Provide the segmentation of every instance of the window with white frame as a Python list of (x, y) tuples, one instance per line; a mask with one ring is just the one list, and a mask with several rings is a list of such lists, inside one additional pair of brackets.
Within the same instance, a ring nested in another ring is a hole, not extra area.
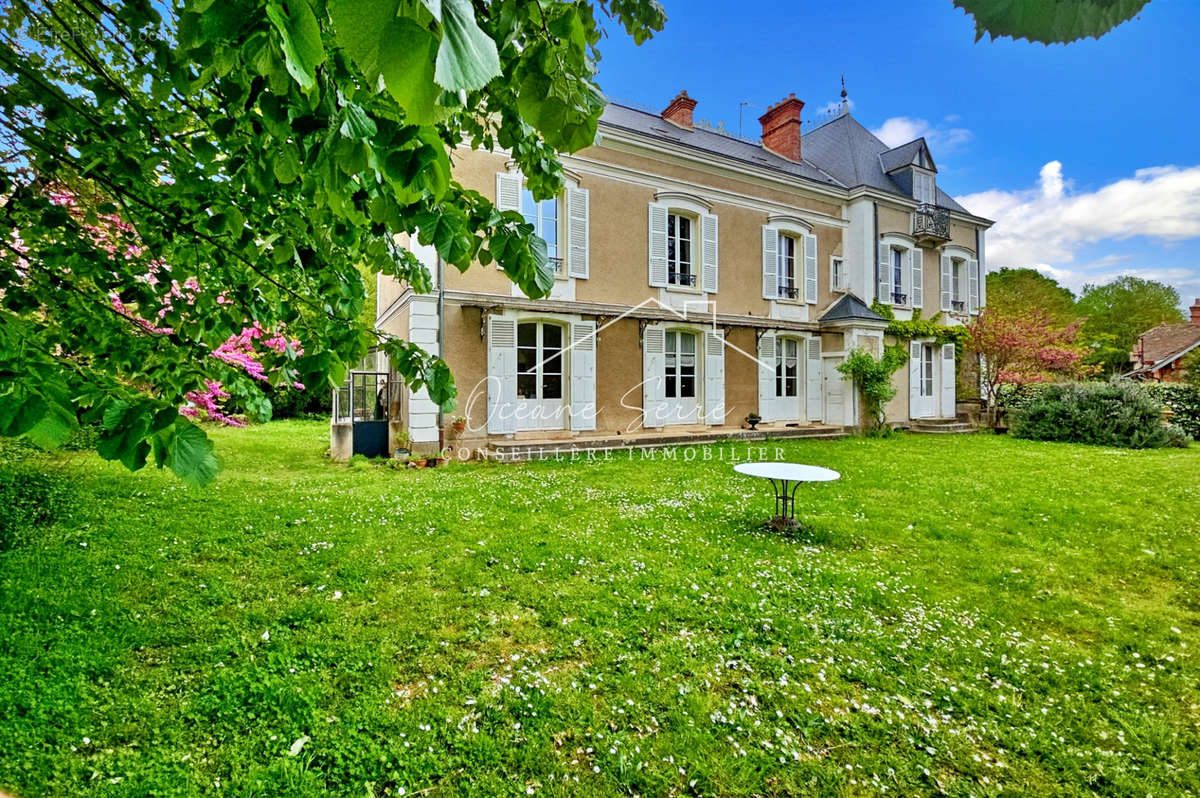
[(919, 203), (926, 204), (935, 204), (936, 194), (935, 188), (934, 175), (926, 172), (913, 170), (913, 189), (914, 197)]
[(688, 398), (696, 398), (696, 335), (685, 331), (668, 330), (665, 334), (665, 375), (664, 396), (669, 399)]
[(668, 284), (691, 287), (696, 285), (696, 277), (693, 268), (693, 238), (694, 222), (691, 217), (675, 212), (669, 212), (667, 219), (667, 252)]
[(841, 291), (845, 290), (845, 281), (844, 262), (842, 257), (831, 257), (830, 276), (831, 291)]
[(779, 298), (797, 299), (799, 293), (796, 280), (796, 257), (798, 248), (797, 237), (786, 233), (780, 233), (778, 237), (777, 262), (777, 289)]
[(956, 312), (962, 312), (965, 308), (965, 272), (967, 267), (964, 259), (954, 257), (951, 261), (951, 309)]
[(776, 397), (799, 397), (798, 380), (799, 340), (792, 338), (782, 338), (777, 340), (775, 372)]
[(522, 399), (563, 399), (563, 328), (556, 324), (539, 322), (523, 322), (517, 325), (517, 396)]
[(522, 186), (521, 210), (526, 222), (533, 225), (535, 234), (546, 242), (548, 259), (553, 266), (556, 274), (562, 274), (562, 259), (559, 248), (560, 230), (559, 223), (560, 217), (558, 197), (539, 201), (535, 200), (530, 189)]
[(892, 289), (892, 304), (903, 305), (907, 303), (907, 297), (904, 291), (904, 277), (906, 250), (894, 246), (891, 251)]

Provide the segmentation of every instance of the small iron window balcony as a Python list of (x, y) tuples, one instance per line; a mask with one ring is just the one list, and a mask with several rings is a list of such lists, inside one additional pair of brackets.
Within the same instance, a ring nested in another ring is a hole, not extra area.
[(797, 299), (799, 294), (799, 290), (795, 285), (785, 284), (780, 284), (777, 290), (779, 298)]
[(897, 305), (906, 305), (908, 300), (907, 294), (902, 293), (898, 292), (892, 292), (892, 304)]
[(694, 287), (696, 283), (696, 277), (694, 273), (679, 271), (668, 271), (668, 283), (672, 285), (687, 286)]
[(960, 300), (953, 300), (950, 302), (952, 311), (957, 312), (963, 312), (965, 309), (965, 302)]
[(950, 217), (949, 210), (932, 204), (920, 204), (912, 214), (913, 236), (920, 242), (943, 242), (950, 240)]
[(550, 257), (548, 260), (552, 268), (555, 275), (562, 275), (564, 262), (561, 257)]

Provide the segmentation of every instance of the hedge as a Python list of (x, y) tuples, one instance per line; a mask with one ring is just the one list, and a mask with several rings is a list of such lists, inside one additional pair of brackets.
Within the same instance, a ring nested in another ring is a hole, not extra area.
[(1114, 380), (1106, 383), (1099, 382), (1049, 385), (1039, 390), (1018, 409), (1012, 411), (1011, 433), (1016, 437), (1036, 440), (1070, 442), (1139, 449), (1186, 444), (1186, 438), (1181, 430), (1168, 428), (1163, 422), (1161, 403), (1141, 385), (1127, 380)]

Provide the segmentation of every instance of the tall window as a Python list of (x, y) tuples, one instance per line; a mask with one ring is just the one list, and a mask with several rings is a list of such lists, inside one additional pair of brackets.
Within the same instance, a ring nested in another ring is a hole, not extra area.
[(776, 397), (798, 397), (798, 362), (799, 342), (795, 339), (785, 338), (779, 340), (777, 345), (775, 378), (776, 382)]
[(952, 259), (951, 264), (952, 290), (952, 310), (961, 310), (964, 306), (962, 286), (962, 274), (964, 267), (964, 261), (960, 259)]
[(536, 322), (525, 322), (517, 324), (517, 394), (520, 399), (563, 399), (563, 328), (555, 324)]
[(668, 283), (672, 285), (695, 286), (695, 275), (692, 268), (692, 242), (693, 220), (689, 217), (671, 212), (668, 216), (667, 243)]
[(913, 179), (914, 197), (919, 203), (928, 204), (935, 204), (936, 195), (935, 190), (934, 175), (913, 170)]
[(934, 347), (928, 344), (924, 344), (921, 349), (922, 357), (920, 367), (920, 395), (923, 397), (933, 397), (933, 389)]
[(679, 331), (667, 331), (665, 335), (665, 397), (671, 399), (696, 397), (696, 336), (691, 333)]
[(831, 259), (831, 277), (830, 275), (831, 290), (838, 291), (845, 290), (844, 282), (845, 278), (844, 271), (844, 263), (843, 258), (835, 257)]
[(534, 233), (546, 241), (548, 257), (556, 272), (561, 272), (562, 262), (559, 252), (559, 203), (557, 197), (536, 202), (529, 188), (522, 188), (522, 213), (526, 221), (534, 226)]
[(798, 290), (796, 284), (796, 261), (797, 239), (791, 235), (780, 233), (778, 238), (777, 261), (777, 284), (779, 297), (795, 299), (798, 295)]
[(904, 250), (892, 248), (892, 269), (893, 273), (892, 278), (893, 303), (901, 305), (905, 304), (907, 298), (903, 291), (904, 281)]

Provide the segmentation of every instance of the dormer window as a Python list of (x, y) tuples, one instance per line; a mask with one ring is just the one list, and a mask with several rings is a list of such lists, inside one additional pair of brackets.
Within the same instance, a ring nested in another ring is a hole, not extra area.
[(915, 169), (913, 171), (913, 192), (914, 198), (919, 203), (932, 205), (936, 204), (936, 196), (935, 179), (933, 174)]

